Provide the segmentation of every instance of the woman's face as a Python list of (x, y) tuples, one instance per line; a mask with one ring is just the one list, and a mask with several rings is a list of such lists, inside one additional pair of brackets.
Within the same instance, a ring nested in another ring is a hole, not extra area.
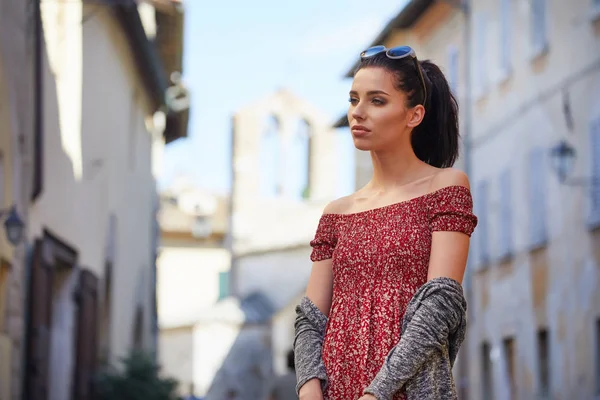
[(405, 93), (397, 89), (394, 85), (394, 76), (385, 69), (378, 67), (367, 67), (359, 70), (355, 75), (350, 94), (350, 104), (348, 112), (348, 119), (354, 141), (355, 147), (361, 150), (375, 151), (400, 146), (404, 143), (410, 143), (409, 136), (412, 129), (419, 124), (424, 114), (424, 108), (420, 106), (408, 109), (406, 105), (407, 99)]

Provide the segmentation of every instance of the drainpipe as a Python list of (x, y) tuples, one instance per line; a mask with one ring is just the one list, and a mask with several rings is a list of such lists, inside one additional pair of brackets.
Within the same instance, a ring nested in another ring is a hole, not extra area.
[(230, 155), (231, 159), (230, 182), (230, 186), (228, 206), (228, 220), (226, 237), (225, 242), (225, 248), (229, 251), (230, 267), (228, 287), (228, 295), (231, 296), (237, 297), (238, 293), (237, 276), (237, 263), (234, 244), (234, 214), (236, 211), (237, 204), (234, 204), (235, 195), (237, 194), (235, 190), (237, 178), (236, 173), (236, 164), (235, 166), (236, 156), (235, 148), (236, 146), (236, 128), (237, 121), (234, 115), (231, 118), (231, 151)]
[(43, 141), (43, 60), (42, 62), (43, 51), (42, 47), (43, 39), (41, 15), (41, 0), (33, 0), (33, 12), (32, 19), (34, 40), (33, 57), (34, 69), (33, 84), (34, 82), (33, 93), (34, 126), (33, 135), (34, 163), (33, 162), (35, 179), (31, 193), (31, 200), (34, 201), (39, 197), (43, 189)]

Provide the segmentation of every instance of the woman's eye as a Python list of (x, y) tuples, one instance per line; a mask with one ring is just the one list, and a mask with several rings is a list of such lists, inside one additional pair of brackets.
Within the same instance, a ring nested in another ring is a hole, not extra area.
[(354, 105), (355, 104), (358, 102), (358, 99), (350, 97), (348, 101), (352, 104)]
[(375, 98), (373, 100), (372, 98), (372, 103), (378, 105), (382, 105), (386, 103), (381, 99)]

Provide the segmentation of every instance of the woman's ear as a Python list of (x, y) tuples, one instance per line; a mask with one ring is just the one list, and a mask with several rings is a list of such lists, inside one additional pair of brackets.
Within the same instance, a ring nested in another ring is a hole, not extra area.
[(414, 128), (419, 125), (422, 121), (425, 115), (425, 108), (420, 104), (416, 106), (409, 110), (408, 121), (407, 126), (411, 128)]

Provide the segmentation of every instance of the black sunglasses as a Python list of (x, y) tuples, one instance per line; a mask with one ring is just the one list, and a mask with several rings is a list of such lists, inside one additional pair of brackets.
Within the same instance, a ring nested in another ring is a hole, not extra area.
[(427, 98), (427, 91), (425, 81), (418, 60), (416, 56), (416, 52), (411, 47), (407, 46), (400, 46), (389, 48), (389, 49), (382, 45), (381, 45), (371, 47), (364, 51), (360, 54), (361, 60), (367, 59), (383, 52), (385, 52), (386, 56), (391, 59), (402, 59), (407, 57), (411, 58), (418, 73), (419, 78), (423, 88), (424, 94), (424, 100), (423, 104), (424, 106)]

